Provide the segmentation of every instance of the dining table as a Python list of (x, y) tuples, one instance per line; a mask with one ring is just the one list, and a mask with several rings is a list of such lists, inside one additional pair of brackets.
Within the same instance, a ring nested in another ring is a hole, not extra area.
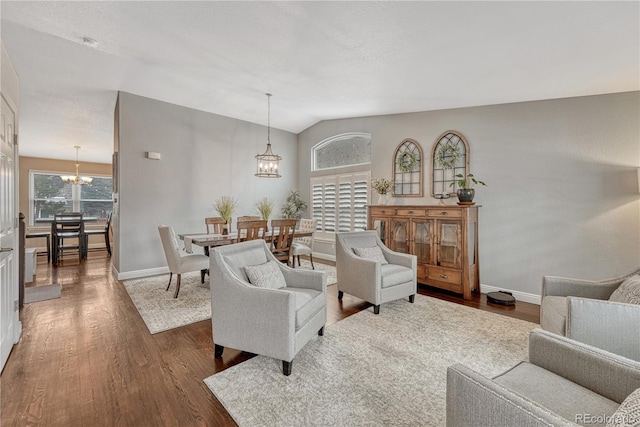
[[(179, 238), (185, 242), (185, 247), (187, 248), (193, 244), (204, 248), (205, 255), (209, 256), (209, 248), (219, 246), (230, 244), (237, 243), (239, 239), (237, 231), (225, 235), (221, 234), (189, 233), (178, 233)], [(309, 237), (313, 235), (313, 232), (309, 231), (305, 231), (295, 230), (293, 235), (294, 239), (300, 237)], [(278, 237), (276, 232), (275, 236), (272, 230), (265, 232), (263, 239), (270, 243), (274, 237)]]

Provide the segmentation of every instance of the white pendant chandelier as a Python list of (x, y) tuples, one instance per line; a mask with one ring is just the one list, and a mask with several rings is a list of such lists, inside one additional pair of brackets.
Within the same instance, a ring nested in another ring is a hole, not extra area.
[(268, 129), (267, 142), (268, 140), (266, 151), (262, 154), (255, 155), (257, 162), (257, 167), (255, 176), (265, 178), (280, 178), (280, 161), (282, 157), (272, 152), (270, 137), (270, 98), (273, 94), (267, 93), (268, 101)]
[(79, 161), (78, 152), (81, 147), (79, 146), (73, 146), (76, 150), (76, 162), (75, 166), (76, 168), (75, 172), (75, 176), (69, 175), (65, 176), (61, 176), (62, 181), (66, 183), (70, 183), (76, 185), (91, 185), (93, 178), (79, 175)]

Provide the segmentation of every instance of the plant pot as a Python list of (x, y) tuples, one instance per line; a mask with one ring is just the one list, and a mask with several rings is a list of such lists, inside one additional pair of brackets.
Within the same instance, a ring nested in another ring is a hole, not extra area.
[(472, 202), (475, 195), (475, 189), (471, 188), (461, 188), (457, 190), (457, 196), (459, 201), (462, 202), (468, 203)]
[(387, 194), (379, 194), (378, 203), (380, 205), (385, 205), (387, 204), (389, 199), (389, 195)]
[(229, 226), (228, 224), (224, 224), (222, 228), (222, 235), (228, 235), (229, 233)]

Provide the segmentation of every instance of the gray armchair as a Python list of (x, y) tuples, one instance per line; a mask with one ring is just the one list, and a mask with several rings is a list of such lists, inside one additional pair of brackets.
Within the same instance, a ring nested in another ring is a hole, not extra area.
[[(413, 303), (417, 289), (417, 256), (391, 251), (380, 240), (376, 231), (364, 231), (360, 232), (336, 233), (336, 264), (338, 287), (338, 299), (342, 300), (344, 291), (374, 305), (374, 313), (379, 314), (380, 304), (406, 297)], [(386, 263), (364, 258), (355, 254), (354, 248), (372, 248), (379, 247)]]
[[(615, 420), (624, 418), (625, 406), (635, 404), (628, 401), (621, 405), (629, 395), (640, 388), (640, 363), (576, 341), (539, 329), (531, 331), (529, 339), (529, 361), (521, 363), (492, 379), (487, 378), (460, 364), (452, 365), (447, 369), (446, 422), (447, 427), (472, 426), (517, 426), (521, 427), (550, 426), (605, 425), (606, 417), (613, 416)], [(598, 424), (596, 417), (604, 417)]]
[(215, 357), (221, 358), (225, 346), (282, 360), (284, 375), (290, 375), (293, 358), (304, 345), (317, 334), (322, 336), (326, 318), (326, 273), (317, 271), (293, 269), (275, 260), (286, 282), (286, 287), (275, 289), (254, 286), (249, 281), (245, 267), (261, 265), (275, 259), (264, 240), (258, 239), (212, 249), (210, 255), (210, 284), (212, 311), (213, 337), (215, 345)]
[(635, 360), (640, 361), (640, 328), (630, 328), (629, 325), (640, 325), (640, 305), (607, 301), (611, 295), (625, 279), (635, 274), (640, 274), (640, 269), (633, 272), (623, 276), (601, 281), (595, 281), (547, 276), (543, 276), (540, 312), (540, 325), (544, 329)]

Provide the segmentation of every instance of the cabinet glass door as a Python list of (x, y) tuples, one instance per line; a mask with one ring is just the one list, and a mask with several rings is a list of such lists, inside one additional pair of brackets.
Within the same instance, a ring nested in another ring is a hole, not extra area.
[(376, 232), (381, 241), (388, 247), (387, 240), (387, 235), (388, 225), (387, 227), (388, 220), (384, 219), (373, 219), (373, 228)]
[(432, 244), (432, 221), (425, 220), (423, 221), (413, 221), (413, 252), (417, 257), (417, 263), (432, 263), (432, 250), (431, 252)]
[(409, 220), (397, 220), (393, 219), (389, 222), (391, 223), (390, 234), (390, 239), (387, 245), (391, 250), (404, 253), (409, 253), (410, 248), (409, 245)]
[(437, 265), (454, 268), (461, 268), (461, 224), (456, 221), (439, 220), (437, 224), (438, 242), (436, 253), (437, 253)]

